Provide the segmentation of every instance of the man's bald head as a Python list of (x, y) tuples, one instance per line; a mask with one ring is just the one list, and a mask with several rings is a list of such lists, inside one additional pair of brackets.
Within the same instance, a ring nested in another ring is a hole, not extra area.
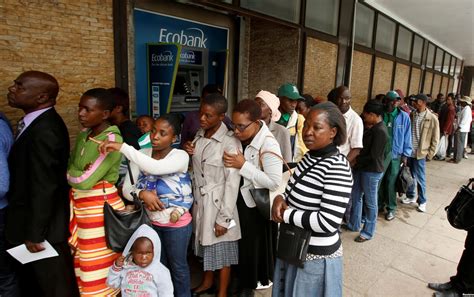
[(21, 109), (26, 113), (28, 113), (55, 105), (59, 89), (57, 80), (49, 74), (38, 71), (28, 71), (21, 74), (14, 80), (14, 84), (8, 88), (7, 100), (10, 106)]
[(30, 78), (34, 80), (36, 85), (40, 88), (42, 88), (44, 92), (48, 94), (49, 99), (55, 102), (59, 91), (59, 85), (57, 80), (51, 75), (47, 73), (39, 71), (26, 71), (19, 76), (21, 76)]

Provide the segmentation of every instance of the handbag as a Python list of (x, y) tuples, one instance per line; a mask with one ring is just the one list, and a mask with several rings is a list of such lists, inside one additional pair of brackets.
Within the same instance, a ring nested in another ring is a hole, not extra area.
[(471, 178), (467, 185), (463, 185), (459, 190), (449, 205), (444, 208), (447, 213), (447, 217), (449, 222), (453, 227), (457, 229), (468, 230), (474, 227), (474, 192), (471, 185), (474, 180), (474, 178)]
[[(143, 224), (151, 225), (151, 222), (142, 203), (134, 192), (132, 192), (134, 210), (116, 210), (105, 200), (103, 209), (104, 217), (104, 224), (106, 244), (112, 250), (116, 252), (122, 252), (132, 234)], [(127, 159), (127, 166), (131, 184), (134, 185), (134, 181), (129, 162)]]
[(410, 168), (406, 165), (402, 165), (396, 181), (396, 192), (401, 194), (406, 193), (408, 189), (414, 182), (414, 180), (411, 174)]
[[(281, 223), (279, 227), (277, 242), (277, 257), (282, 260), (298, 267), (303, 268), (309, 246), (309, 243), (312, 231), (301, 228), (297, 226), (285, 223)], [(295, 186), (302, 178), (305, 175), (315, 166), (321, 161), (331, 155), (325, 155), (311, 166), (302, 171), (299, 176), (297, 176), (288, 193), (289, 194), (291, 193)]]
[(284, 170), (281, 182), (276, 190), (272, 191), (268, 189), (264, 188), (251, 189), (249, 190), (255, 202), (257, 209), (262, 216), (267, 220), (271, 220), (271, 209), (273, 202), (274, 198), (278, 195), (284, 192), (292, 173), (292, 171), (290, 167), (287, 163), (281, 156), (274, 152), (270, 151), (265, 151), (259, 154), (260, 164), (262, 164), (261, 159), (264, 154), (271, 154), (277, 157), (283, 161), (283, 170)]

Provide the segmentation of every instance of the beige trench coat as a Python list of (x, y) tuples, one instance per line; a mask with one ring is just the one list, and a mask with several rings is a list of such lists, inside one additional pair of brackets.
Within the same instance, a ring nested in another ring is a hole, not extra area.
[[(193, 209), (193, 228), (196, 240), (196, 247), (198, 243), (204, 246), (212, 245), (219, 242), (240, 240), (241, 236), (239, 218), (236, 204), (239, 188), (240, 177), (238, 169), (224, 167), (223, 158), (224, 151), (235, 154), (238, 150), (243, 151), (240, 142), (233, 136), (233, 132), (229, 131), (223, 122), (217, 132), (209, 139), (204, 137), (204, 132), (201, 128), (196, 134), (194, 154), (192, 157), (193, 167), (193, 186), (195, 199)], [(214, 231), (215, 222), (224, 227), (228, 227), (232, 219), (236, 222), (236, 226), (228, 230), (228, 232), (220, 237), (216, 237)]]

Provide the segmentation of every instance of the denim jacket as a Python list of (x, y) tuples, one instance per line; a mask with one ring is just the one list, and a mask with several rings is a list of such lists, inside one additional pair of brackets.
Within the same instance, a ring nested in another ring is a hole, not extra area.
[(410, 157), (412, 153), (412, 142), (411, 127), (411, 123), (409, 115), (405, 112), (403, 110), (399, 109), (398, 115), (395, 119), (393, 130), (392, 145), (392, 158), (400, 158), (403, 154), (403, 156)]

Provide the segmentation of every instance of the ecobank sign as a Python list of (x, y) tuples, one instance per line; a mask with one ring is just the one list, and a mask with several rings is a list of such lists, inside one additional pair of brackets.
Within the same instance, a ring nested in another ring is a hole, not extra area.
[[(209, 59), (214, 59), (217, 53), (221, 53), (229, 49), (229, 29), (211, 23), (215, 20), (209, 19), (209, 23), (162, 14), (156, 12), (135, 8), (133, 17), (135, 37), (135, 73), (137, 104), (137, 114), (147, 114), (149, 110), (148, 82), (147, 65), (157, 66), (161, 67), (174, 65), (179, 59), (179, 64), (184, 63), (188, 65), (203, 65), (202, 56), (199, 56), (198, 51), (191, 52), (193, 48), (207, 49)], [(151, 55), (149, 61), (147, 54), (147, 43), (157, 43), (182, 45), (183, 50), (179, 53), (171, 49), (171, 54), (163, 48)], [(214, 75), (215, 67), (210, 66), (206, 71), (209, 71), (209, 80), (215, 81)], [(162, 97), (160, 102), (164, 104), (165, 97)], [(206, 15), (199, 17), (202, 20), (206, 19)], [(160, 85), (160, 95), (163, 88)]]
[(175, 31), (165, 28), (161, 28), (159, 35), (159, 42), (166, 43), (177, 43), (185, 46), (201, 48), (207, 48), (206, 41), (207, 43), (207, 38), (204, 33), (204, 31), (198, 28), (187, 28), (179, 31)]

